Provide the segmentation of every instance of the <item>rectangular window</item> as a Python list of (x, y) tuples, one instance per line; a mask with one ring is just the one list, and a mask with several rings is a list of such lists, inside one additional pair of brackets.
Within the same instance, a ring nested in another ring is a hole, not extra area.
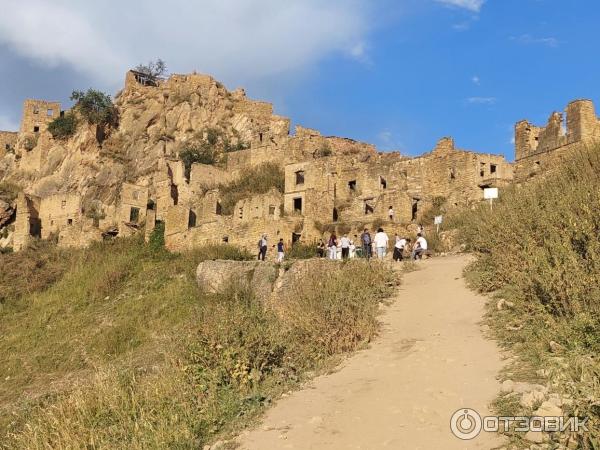
[(349, 180), (348, 186), (351, 191), (356, 191), (357, 185), (357, 181), (355, 180), (351, 180), (350, 182)]
[(497, 172), (497, 165), (493, 164), (492, 164), (490, 166), (490, 173), (492, 173), (492, 174)]
[(134, 200), (139, 200), (139, 191), (133, 191), (133, 192), (132, 196)]
[(379, 179), (380, 177), (380, 185), (382, 189), (386, 189), (387, 188), (387, 184), (386, 180), (382, 177), (380, 175)]
[(364, 211), (365, 215), (369, 215), (374, 213), (374, 207), (369, 201), (365, 201), (364, 206), (365, 206)]
[(140, 209), (135, 207), (131, 207), (130, 212), (130, 216), (129, 221), (132, 223), (137, 223), (139, 219), (139, 217)]
[(39, 132), (40, 129), (39, 126), (34, 126), (33, 130), (34, 132), (35, 133)]
[(73, 219), (68, 219), (67, 221), (67, 225), (71, 226), (73, 223)]
[(47, 115), (48, 117), (52, 117), (53, 115), (53, 109), (48, 109), (47, 111)]
[(294, 198), (293, 200), (293, 204), (294, 212), (301, 213), (303, 209), (302, 198)]
[(295, 172), (295, 181), (296, 185), (303, 185), (305, 180), (305, 172), (303, 171), (299, 171)]
[(275, 216), (276, 207), (274, 206), (269, 206), (269, 216)]
[(62, 200), (61, 203), (61, 208), (64, 209), (66, 208), (66, 202), (67, 204), (66, 200)]
[(39, 114), (39, 108), (36, 106), (34, 106), (33, 110), (33, 114)]

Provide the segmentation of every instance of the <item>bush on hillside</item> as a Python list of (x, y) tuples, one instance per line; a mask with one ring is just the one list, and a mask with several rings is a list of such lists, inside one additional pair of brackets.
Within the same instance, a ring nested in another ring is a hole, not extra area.
[(246, 169), (237, 180), (229, 184), (220, 186), (221, 202), (222, 213), (225, 215), (233, 215), (235, 205), (238, 201), (256, 194), (265, 194), (273, 188), (283, 193), (285, 188), (285, 175), (283, 169), (275, 163), (264, 163), (258, 166)]
[(70, 98), (76, 102), (74, 107), (88, 123), (102, 126), (115, 124), (117, 120), (117, 111), (109, 95), (97, 90), (89, 89), (85, 92), (81, 91), (73, 91)]
[[(573, 406), (566, 406), (565, 414), (590, 417), (594, 423), (600, 416), (597, 406), (600, 390), (597, 380), (600, 373), (600, 365), (596, 357), (600, 349), (600, 238), (600, 177), (600, 149), (592, 148), (577, 155), (573, 162), (550, 174), (504, 192), (492, 211), (486, 204), (454, 221), (460, 225), (463, 239), (479, 258), (466, 269), (467, 278), (474, 287), (484, 292), (498, 291), (497, 295), (513, 301), (514, 307), (504, 310), (490, 306), (490, 324), (502, 344), (518, 355), (517, 367), (509, 369), (526, 377), (523, 381), (537, 380), (539, 369), (545, 369), (552, 375), (548, 381), (556, 391), (573, 399)], [(578, 436), (578, 449), (598, 448), (600, 432), (592, 426), (589, 434)]]
[(68, 113), (63, 116), (57, 118), (52, 121), (48, 126), (48, 131), (52, 134), (53, 138), (62, 140), (63, 139), (67, 139), (73, 135), (74, 135), (77, 129), (77, 119), (75, 115), (71, 113)]
[(9, 182), (0, 182), (0, 199), (4, 200), (11, 203), (17, 198), (18, 194), (21, 190), (19, 186), (13, 183)]
[(189, 180), (192, 165), (195, 163), (213, 165), (225, 162), (228, 153), (245, 149), (249, 147), (241, 139), (235, 128), (232, 132), (234, 136), (233, 141), (222, 128), (208, 127), (194, 135), (183, 147), (178, 153), (184, 164), (186, 178)]

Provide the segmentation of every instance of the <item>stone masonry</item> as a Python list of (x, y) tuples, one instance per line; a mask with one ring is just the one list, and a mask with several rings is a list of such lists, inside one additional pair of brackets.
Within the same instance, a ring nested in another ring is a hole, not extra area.
[[(0, 132), (0, 180), (15, 183), (23, 189), (16, 202), (17, 213), (14, 225), (14, 249), (22, 249), (33, 239), (57, 235), (60, 245), (82, 246), (104, 237), (129, 235), (144, 231), (147, 239), (156, 223), (164, 222), (166, 246), (173, 250), (182, 250), (208, 243), (231, 243), (254, 250), (259, 236), (266, 232), (272, 245), (281, 237), (288, 244), (299, 240), (309, 242), (326, 236), (324, 232), (342, 226), (353, 233), (366, 224), (386, 222), (390, 205), (394, 209), (394, 229), (418, 223), (433, 203), (443, 201), (447, 208), (462, 207), (481, 201), (485, 187), (504, 187), (516, 180), (520, 182), (545, 171), (558, 158), (567, 158), (572, 149), (600, 138), (600, 124), (591, 101), (579, 100), (568, 105), (565, 117), (555, 112), (546, 127), (537, 127), (524, 120), (515, 126), (515, 164), (508, 163), (502, 156), (458, 149), (451, 138), (442, 138), (431, 152), (412, 158), (396, 153), (379, 153), (374, 146), (344, 138), (323, 136), (318, 131), (299, 126), (290, 134), (290, 119), (274, 114), (272, 104), (248, 99), (243, 89), (230, 92), (210, 76), (201, 74), (173, 75), (166, 80), (149, 78), (131, 70), (126, 76), (124, 88), (115, 98), (120, 124), (99, 143), (95, 128), (82, 123), (74, 136), (65, 141), (55, 141), (47, 130), (48, 124), (62, 114), (60, 103), (26, 99), (19, 132)], [(222, 206), (222, 187), (238, 181), (249, 168), (261, 167), (265, 163), (275, 164), (286, 174), (283, 192), (273, 189), (265, 194), (249, 194), (224, 215)], [(207, 143), (223, 149), (214, 164), (194, 163), (186, 167), (181, 153)]]

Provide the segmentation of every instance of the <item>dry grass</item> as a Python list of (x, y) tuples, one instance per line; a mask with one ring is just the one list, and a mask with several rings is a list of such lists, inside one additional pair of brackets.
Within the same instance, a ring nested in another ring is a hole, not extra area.
[[(468, 245), (479, 257), (465, 272), (472, 287), (484, 292), (496, 292), (496, 296), (513, 300), (515, 308), (499, 311), (490, 307), (490, 324), (501, 343), (517, 354), (519, 360), (511, 369), (515, 377), (525, 380), (535, 380), (537, 370), (543, 368), (550, 371), (550, 380), (558, 392), (570, 395), (574, 400), (574, 406), (565, 412), (590, 417), (596, 422), (600, 416), (600, 364), (597, 359), (600, 348), (600, 262), (600, 177), (600, 149), (594, 148), (580, 153), (573, 162), (545, 180), (541, 179), (505, 193), (492, 212), (485, 206), (456, 220)], [(587, 449), (600, 447), (600, 430), (592, 426), (590, 434), (580, 436), (579, 447)], [(550, 341), (558, 343), (551, 348)]]
[[(209, 247), (177, 256), (134, 239), (96, 245), (89, 249), (66, 254), (67, 270), (41, 290), (17, 292), (3, 307), (0, 317), (0, 409), (0, 448), (46, 449), (51, 448), (128, 449), (197, 448), (239, 429), (257, 416), (272, 399), (293, 387), (309, 373), (330, 366), (334, 356), (351, 351), (369, 341), (377, 330), (377, 302), (391, 291), (393, 274), (383, 267), (359, 262), (331, 265), (331, 274), (311, 273), (285, 303), (287, 312), (282, 315), (267, 310), (248, 289), (232, 285), (229, 291), (215, 296), (202, 293), (197, 287), (193, 273), (199, 260), (221, 258), (244, 259), (247, 255), (230, 246)], [(46, 248), (30, 258), (58, 250)]]

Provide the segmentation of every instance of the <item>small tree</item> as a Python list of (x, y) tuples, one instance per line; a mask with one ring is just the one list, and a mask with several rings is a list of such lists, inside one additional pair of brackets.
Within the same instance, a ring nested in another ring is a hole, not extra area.
[(76, 117), (73, 113), (69, 113), (55, 119), (48, 125), (48, 131), (52, 134), (53, 138), (58, 139), (67, 139), (73, 135), (76, 131), (78, 122)]
[(70, 99), (76, 101), (75, 107), (79, 112), (83, 118), (87, 120), (89, 124), (104, 125), (111, 125), (116, 122), (117, 114), (116, 109), (113, 104), (111, 97), (103, 92), (88, 88), (87, 92), (79, 91), (73, 91)]
[(196, 163), (212, 165), (216, 164), (218, 157), (216, 149), (207, 143), (203, 142), (201, 143), (197, 143), (185, 148), (179, 152), (179, 155), (184, 164), (185, 172), (185, 176), (189, 181), (192, 164)]
[(155, 78), (162, 77), (167, 73), (167, 64), (161, 59), (159, 58), (155, 61), (150, 61), (147, 65), (139, 64), (135, 69), (136, 71)]

